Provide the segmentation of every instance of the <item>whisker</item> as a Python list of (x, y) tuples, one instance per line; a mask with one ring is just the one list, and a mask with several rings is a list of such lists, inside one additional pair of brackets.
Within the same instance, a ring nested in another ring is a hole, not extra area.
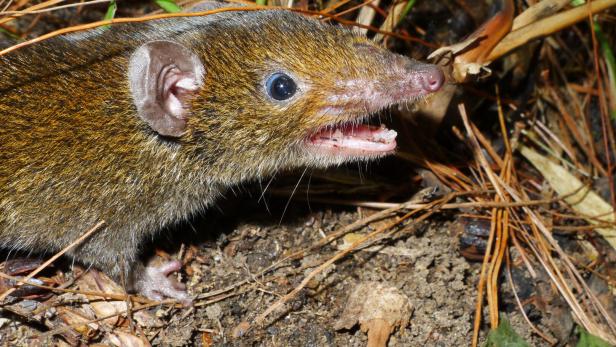
[(310, 199), (309, 193), (311, 181), (314, 171), (315, 170), (311, 170), (311, 172), (308, 178), (306, 193), (306, 199), (309, 211), (312, 213), (312, 209), (310, 203)]
[(305, 168), (301, 175), (290, 196), (286, 204), (281, 217), (279, 221), (279, 225), (282, 224), (282, 221), (289, 205), (298, 187), (308, 168)]
[(276, 170), (268, 182), (264, 189), (262, 189), (262, 192), (257, 202), (257, 203), (261, 202), (262, 199), (263, 201), (263, 202), (267, 211), (267, 212), (271, 214), (267, 201), (265, 198), (265, 194), (267, 190), (268, 189), (275, 178), (277, 172)]

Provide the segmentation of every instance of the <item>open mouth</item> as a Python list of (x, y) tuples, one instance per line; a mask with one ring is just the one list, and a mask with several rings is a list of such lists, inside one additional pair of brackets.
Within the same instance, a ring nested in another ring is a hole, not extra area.
[(445, 76), (438, 66), (423, 64), (400, 57), (392, 60), (395, 67), (390, 71), (398, 71), (389, 75), (385, 74), (374, 79), (369, 78), (342, 80), (341, 86), (334, 94), (327, 96), (325, 100), (331, 103), (321, 109), (318, 115), (330, 119), (343, 119), (343, 122), (334, 122), (317, 129), (305, 139), (304, 145), (319, 154), (348, 157), (375, 157), (389, 154), (396, 149), (396, 132), (383, 126), (373, 126), (359, 123), (394, 105), (406, 102), (412, 102), (439, 90), (445, 81)]
[(318, 131), (309, 137), (306, 142), (308, 146), (312, 147), (320, 152), (324, 152), (329, 154), (346, 155), (359, 155), (363, 156), (380, 155), (386, 154), (395, 150), (397, 133), (393, 130), (387, 129), (384, 125), (378, 126), (371, 126), (364, 124), (358, 124), (345, 123), (327, 127)]

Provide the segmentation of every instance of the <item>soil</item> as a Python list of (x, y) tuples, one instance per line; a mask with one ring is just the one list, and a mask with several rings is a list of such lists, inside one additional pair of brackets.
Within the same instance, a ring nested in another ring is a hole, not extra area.
[[(289, 204), (281, 223), (281, 215), (288, 200), (269, 199), (267, 208), (253, 196), (248, 194), (222, 201), (219, 212), (213, 210), (170, 232), (174, 237), (168, 242), (154, 242), (158, 249), (162, 243), (170, 246), (157, 252), (166, 257), (181, 257), (185, 263), (181, 280), (187, 283), (189, 292), (197, 298), (193, 308), (154, 307), (148, 311), (163, 323), (156, 327), (141, 326), (141, 331), (154, 346), (366, 346), (368, 336), (358, 327), (336, 331), (334, 327), (346, 307), (349, 295), (358, 284), (374, 281), (399, 289), (410, 301), (412, 309), (408, 326), (395, 330), (387, 346), (468, 346), (471, 340), (480, 263), (470, 262), (458, 252), (458, 225), (454, 214), (441, 214), (417, 225), (401, 227), (394, 236), (379, 243), (351, 254), (320, 274), (281, 310), (273, 312), (263, 325), (244, 331), (245, 327), (280, 297), (298, 285), (307, 274), (339, 251), (345, 243), (342, 239), (307, 253), (263, 277), (255, 275), (286, 255), (313, 245), (327, 235), (376, 211), (365, 209), (349, 209), (298, 202)], [(3, 319), (0, 331), (0, 342), (4, 345), (29, 345), (51, 340), (40, 340), (41, 325), (28, 323), (21, 317), (13, 315)], [(534, 346), (548, 345), (532, 334), (516, 308), (502, 314), (512, 322), (514, 330)], [(250, 283), (218, 296), (198, 299), (204, 295), (246, 280)], [(354, 232), (360, 235), (378, 227), (378, 223)], [(109, 342), (104, 335), (86, 342)], [(481, 341), (485, 339), (488, 326), (483, 323)], [(65, 268), (60, 267), (67, 277), (74, 275)], [(38, 301), (26, 301), (31, 305), (40, 306)], [(130, 332), (125, 326), (113, 329)], [(63, 339), (54, 337), (54, 344)]]
[[(386, 283), (399, 289), (409, 298), (414, 308), (410, 326), (392, 336), (389, 346), (432, 345), (452, 346), (466, 345), (470, 342), (476, 282), (477, 266), (470, 264), (456, 252), (457, 240), (451, 232), (451, 222), (424, 223), (400, 240), (372, 249), (360, 251), (346, 258), (327, 271), (312, 288), (303, 290), (298, 297), (285, 308), (289, 311), (274, 316), (271, 325), (252, 331), (236, 340), (224, 334), (216, 335), (217, 341), (236, 346), (252, 345), (285, 346), (366, 346), (366, 335), (358, 329), (347, 331), (334, 331), (333, 326), (344, 309), (348, 295), (359, 283), (370, 281)], [(290, 250), (305, 248), (318, 241), (323, 235), (360, 218), (359, 212), (337, 211), (322, 208), (294, 217), (293, 221), (278, 225), (274, 219), (265, 219), (260, 222), (243, 222), (227, 238), (233, 241), (225, 247), (200, 248), (204, 255), (211, 259), (211, 265), (199, 265), (207, 278), (207, 285), (220, 288), (250, 276), (265, 267)], [(220, 307), (220, 325), (228, 332), (244, 321), (250, 322), (260, 313), (267, 309), (278, 296), (289, 291), (302, 280), (304, 275), (338, 251), (334, 247), (329, 246), (305, 257), (288, 268), (280, 269), (273, 274), (281, 280), (265, 283), (259, 288), (237, 297), (215, 304)], [(239, 250), (231, 257), (224, 253), (230, 246)], [(212, 328), (218, 327), (218, 322), (201, 322)], [(197, 311), (194, 316), (205, 316)], [(160, 340), (164, 344), (173, 342)], [(187, 322), (178, 322), (181, 326)]]
[[(215, 345), (242, 346), (365, 346), (368, 338), (358, 327), (348, 330), (337, 331), (333, 328), (345, 308), (350, 293), (361, 283), (375, 281), (398, 288), (410, 301), (413, 308), (409, 325), (393, 334), (387, 346), (468, 346), (471, 340), (480, 263), (470, 262), (459, 254), (456, 222), (453, 215), (443, 215), (417, 226), (403, 228), (395, 239), (354, 253), (338, 262), (322, 274), (285, 307), (285, 311), (274, 313), (263, 327), (257, 327), (240, 337), (234, 336), (234, 330), (244, 322), (251, 322), (276, 300), (299, 284), (306, 274), (338, 252), (343, 240), (321, 248), (274, 272), (272, 280), (261, 282), (257, 279), (255, 288), (239, 296), (227, 299), (204, 308), (198, 308), (187, 317), (179, 313), (155, 342), (164, 345), (197, 344), (195, 332), (200, 328), (216, 331), (212, 336)], [(224, 287), (253, 276), (286, 254), (309, 247), (328, 234), (365, 216), (368, 210), (344, 210), (321, 205), (308, 207), (304, 202), (290, 205), (283, 222), (279, 225), (279, 217), (262, 210), (253, 214), (252, 218), (240, 217), (239, 224), (213, 244), (200, 246), (198, 253), (204, 262), (192, 264), (196, 273), (203, 274), (202, 280), (190, 287), (196, 293)], [(510, 320), (515, 331), (534, 346), (548, 345), (531, 333), (530, 328), (516, 309), (503, 315)], [(182, 326), (187, 328), (181, 336), (169, 333)], [(481, 340), (488, 328), (484, 323)], [(365, 228), (357, 233), (366, 233), (370, 228)], [(281, 208), (285, 201), (278, 201)]]

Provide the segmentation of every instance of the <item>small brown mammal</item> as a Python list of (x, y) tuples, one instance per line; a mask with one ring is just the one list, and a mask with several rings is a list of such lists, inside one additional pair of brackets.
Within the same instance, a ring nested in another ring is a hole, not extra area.
[(94, 266), (118, 278), (123, 276), (145, 295), (158, 299), (166, 296), (188, 301), (188, 294), (165, 277), (180, 267), (177, 262), (149, 268), (137, 261), (143, 243), (164, 228), (208, 207), (229, 187), (285, 169), (308, 166), (319, 167), (380, 157), (395, 151), (395, 131), (365, 125), (364, 121), (372, 114), (393, 104), (411, 101), (439, 89), (444, 79), (438, 67), (414, 61), (384, 50), (367, 39), (340, 28), (284, 10), (224, 12), (211, 16), (158, 20), (140, 24), (124, 24), (44, 41), (0, 57), (0, 240), (0, 247), (36, 252), (57, 252), (102, 219), (108, 224), (68, 254), (81, 263)]

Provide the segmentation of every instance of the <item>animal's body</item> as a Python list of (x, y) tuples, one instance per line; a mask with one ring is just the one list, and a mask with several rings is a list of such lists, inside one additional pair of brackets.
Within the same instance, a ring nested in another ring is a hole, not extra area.
[(395, 149), (395, 132), (360, 124), (369, 115), (394, 103), (405, 102), (439, 89), (443, 78), (438, 68), (395, 55), (342, 28), (330, 26), (287, 11), (228, 12), (206, 17), (178, 18), (122, 25), (51, 39), (0, 57), (0, 247), (36, 252), (56, 252), (69, 244), (98, 222), (104, 220), (107, 225), (68, 254), (80, 262), (94, 266), (118, 278), (124, 276), (148, 296), (158, 298), (163, 295), (186, 299), (186, 294), (164, 281), (169, 271), (178, 269), (175, 263), (161, 269), (145, 269), (138, 259), (144, 240), (153, 238), (159, 231), (211, 205), (228, 188), (248, 180), (266, 177), (279, 170), (305, 166), (323, 167), (344, 162), (374, 158), (390, 153)]

